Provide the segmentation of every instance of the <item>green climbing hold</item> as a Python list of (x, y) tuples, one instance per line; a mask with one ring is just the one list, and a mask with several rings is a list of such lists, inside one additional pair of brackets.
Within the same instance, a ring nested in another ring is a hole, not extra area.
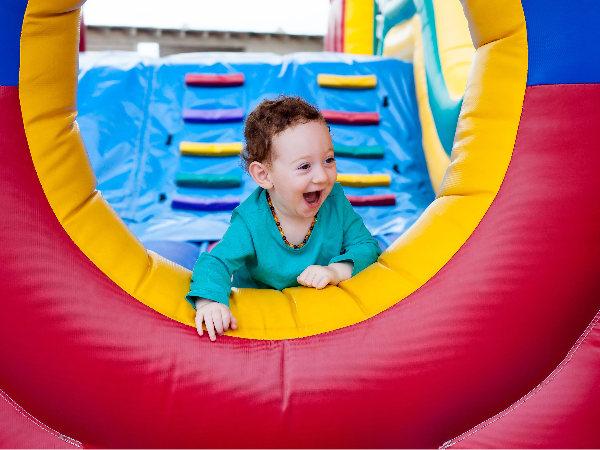
[(334, 145), (334, 152), (336, 156), (352, 158), (365, 159), (380, 159), (384, 157), (384, 148), (381, 146), (348, 146)]
[(180, 187), (209, 188), (229, 188), (240, 187), (242, 184), (242, 179), (241, 175), (231, 174), (204, 174), (182, 173), (177, 173), (176, 184)]

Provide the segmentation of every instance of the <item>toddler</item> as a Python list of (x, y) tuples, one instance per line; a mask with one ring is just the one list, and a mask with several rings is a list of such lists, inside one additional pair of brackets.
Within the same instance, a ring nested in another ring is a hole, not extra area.
[(319, 111), (299, 97), (280, 96), (274, 100), (264, 100), (249, 115), (245, 124), (246, 147), (242, 156), (244, 168), (259, 186), (232, 214), (230, 226), (221, 240), (210, 253), (202, 253), (195, 264), (190, 291), (185, 298), (196, 308), (196, 324), (199, 335), (203, 335), (203, 321), (212, 342), (228, 328), (237, 329), (237, 323), (229, 308), (230, 287), (281, 289), (301, 285), (318, 289), (347, 280), (376, 261), (381, 252), (378, 244), (366, 228), (361, 218), (353, 209), (336, 179), (337, 171), (332, 142), (328, 127)]

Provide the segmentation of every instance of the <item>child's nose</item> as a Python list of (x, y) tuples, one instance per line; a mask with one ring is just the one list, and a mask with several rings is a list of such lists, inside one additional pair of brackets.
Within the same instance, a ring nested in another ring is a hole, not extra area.
[(323, 183), (327, 181), (328, 177), (327, 173), (323, 167), (318, 167), (313, 171), (313, 175), (312, 179), (313, 183), (318, 184)]

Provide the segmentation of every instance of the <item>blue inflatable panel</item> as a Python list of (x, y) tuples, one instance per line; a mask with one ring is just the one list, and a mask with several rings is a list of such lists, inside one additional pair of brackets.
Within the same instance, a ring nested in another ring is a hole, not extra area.
[(206, 251), (209, 243), (203, 243), (204, 245), (200, 246), (188, 242), (166, 241), (145, 241), (144, 244), (146, 248), (192, 271), (201, 250), (202, 251)]
[[(81, 55), (78, 96), (78, 122), (103, 196), (142, 242), (159, 240), (190, 241), (220, 240), (229, 225), (231, 211), (196, 211), (171, 209), (172, 199), (179, 197), (219, 200), (237, 197), (242, 201), (258, 186), (242, 169), (238, 156), (220, 158), (180, 156), (179, 142), (244, 142), (243, 123), (185, 123), (182, 119), (183, 109), (226, 109), (241, 108), (248, 114), (264, 98), (273, 98), (282, 93), (299, 95), (323, 109), (362, 112), (377, 111), (381, 117), (379, 125), (359, 127), (348, 125), (330, 125), (334, 144), (349, 147), (384, 147), (384, 158), (377, 159), (336, 158), (339, 173), (388, 174), (392, 180), (391, 187), (343, 188), (348, 195), (395, 195), (397, 205), (357, 208), (373, 235), (386, 236), (406, 230), (434, 198), (423, 154), (415, 93), (412, 64), (380, 57), (326, 53), (303, 53), (288, 55), (237, 53), (203, 53), (175, 55), (159, 59), (145, 59), (134, 53), (118, 52), (86, 52)], [(178, 187), (175, 181), (179, 172), (193, 174), (237, 174), (242, 176), (242, 186), (229, 189)], [(346, 75), (376, 75), (379, 81), (375, 90), (333, 90), (319, 87), (316, 80), (319, 73)], [(185, 73), (244, 73), (245, 85), (224, 89), (217, 87), (190, 88), (185, 85)]]
[(548, 2), (544, 0), (523, 0), (522, 4), (526, 20), (528, 41), (529, 61), (527, 85), (594, 83), (600, 83), (600, 53), (598, 46), (600, 39), (600, 0), (578, 0), (573, 2), (561, 1)]
[(5, 86), (18, 86), (19, 82), (20, 54), (20, 45), (21, 31), (28, 0), (2, 0), (0, 3), (0, 44), (0, 81), (0, 85)]

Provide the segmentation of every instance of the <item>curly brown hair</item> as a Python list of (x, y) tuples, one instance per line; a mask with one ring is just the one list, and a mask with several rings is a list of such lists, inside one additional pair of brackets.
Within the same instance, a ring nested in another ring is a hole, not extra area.
[(311, 105), (299, 96), (293, 96), (279, 95), (275, 100), (263, 100), (248, 116), (245, 122), (244, 136), (246, 141), (246, 145), (241, 155), (243, 170), (248, 171), (250, 164), (255, 161), (270, 163), (272, 156), (272, 138), (292, 126), (313, 121), (321, 121), (325, 125), (325, 120), (316, 106)]

